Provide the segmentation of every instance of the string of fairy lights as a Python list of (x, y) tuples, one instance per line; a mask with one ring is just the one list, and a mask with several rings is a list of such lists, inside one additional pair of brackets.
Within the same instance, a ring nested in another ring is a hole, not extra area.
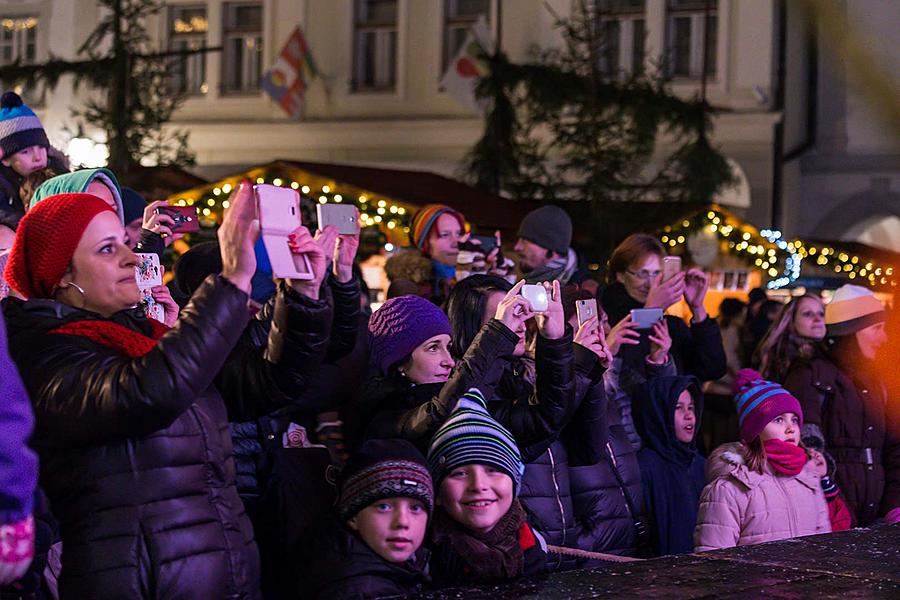
[(770, 278), (766, 285), (769, 289), (778, 289), (789, 285), (799, 278), (804, 261), (825, 269), (830, 269), (854, 282), (876, 286), (897, 286), (898, 282), (894, 275), (894, 267), (835, 247), (808, 245), (801, 240), (784, 240), (781, 231), (766, 229), (760, 231), (715, 208), (684, 219), (679, 223), (665, 227), (660, 236), (662, 243), (675, 250), (684, 245), (692, 235), (702, 230), (718, 235), (720, 243), (727, 245), (728, 250), (763, 271)]
[[(765, 286), (770, 289), (778, 289), (789, 285), (799, 278), (805, 261), (820, 269), (831, 270), (853, 282), (877, 286), (897, 287), (898, 283), (893, 266), (828, 245), (811, 245), (799, 240), (786, 240), (780, 231), (768, 229), (758, 230), (717, 208), (713, 207), (664, 228), (660, 235), (661, 242), (677, 253), (692, 235), (702, 230), (715, 234), (731, 253), (760, 269), (769, 279)], [(347, 190), (339, 191), (333, 183), (312, 186), (287, 177), (277, 176), (257, 176), (255, 182), (289, 187), (299, 192), (302, 198), (321, 204), (354, 202), (359, 209), (362, 227), (379, 227), (396, 235), (408, 233), (411, 215), (407, 208), (386, 197), (378, 198), (376, 194)], [(221, 212), (229, 206), (228, 196), (240, 179), (235, 177), (234, 181), (223, 181), (207, 188), (195, 197), (183, 197), (175, 200), (174, 204), (182, 206), (197, 206), (202, 225), (213, 228), (221, 219)]]
[[(408, 233), (411, 216), (406, 208), (387, 198), (379, 198), (374, 194), (339, 192), (334, 185), (324, 184), (315, 188), (290, 178), (260, 176), (255, 178), (255, 183), (260, 184), (266, 183), (280, 187), (289, 187), (297, 191), (303, 199), (322, 204), (337, 203), (355, 203), (360, 212), (362, 227), (381, 227), (389, 231)], [(214, 227), (221, 219), (221, 212), (229, 207), (228, 196), (237, 184), (238, 180), (234, 182), (221, 182), (208, 188), (196, 198), (177, 198), (173, 204), (180, 206), (197, 206), (201, 219), (201, 224), (207, 227)]]

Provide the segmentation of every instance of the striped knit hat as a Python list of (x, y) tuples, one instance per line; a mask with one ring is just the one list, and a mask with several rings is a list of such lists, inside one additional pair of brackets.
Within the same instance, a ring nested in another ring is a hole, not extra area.
[(41, 146), (48, 149), (50, 145), (45, 131), (40, 121), (33, 111), (24, 103), (19, 95), (11, 91), (7, 91), (0, 98), (0, 158), (7, 158), (26, 148), (33, 146)]
[(430, 204), (423, 207), (413, 218), (410, 225), (410, 243), (421, 251), (428, 252), (427, 243), (429, 233), (439, 217), (444, 214), (450, 214), (457, 219), (462, 230), (465, 231), (465, 220), (462, 214), (448, 206), (440, 204)]
[(443, 425), (435, 432), (428, 454), (428, 464), (435, 486), (439, 487), (443, 480), (453, 469), (470, 464), (478, 464), (492, 466), (504, 472), (512, 479), (514, 486), (514, 493), (518, 495), (525, 466), (514, 437), (488, 413), (484, 397), (478, 389), (472, 388), (460, 398), (455, 408)]
[(847, 284), (837, 289), (832, 298), (825, 308), (825, 321), (828, 335), (834, 337), (852, 334), (874, 324), (885, 321), (886, 315), (884, 307), (869, 289), (861, 286)]
[(339, 493), (337, 508), (342, 520), (350, 519), (371, 503), (385, 498), (406, 497), (420, 500), (432, 513), (434, 496), (432, 481), (423, 456), (409, 441), (399, 439), (377, 440), (367, 440), (350, 459), (342, 471), (338, 483)]
[(752, 369), (743, 369), (738, 373), (735, 383), (736, 393), (735, 400), (741, 434), (741, 438), (745, 443), (749, 443), (758, 437), (765, 427), (777, 416), (787, 412), (795, 413), (799, 417), (801, 426), (803, 419), (802, 409), (798, 400), (779, 384), (763, 379), (759, 373)]

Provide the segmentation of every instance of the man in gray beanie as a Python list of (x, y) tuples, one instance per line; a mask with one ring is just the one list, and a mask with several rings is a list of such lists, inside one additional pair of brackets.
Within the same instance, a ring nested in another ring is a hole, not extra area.
[(577, 253), (570, 247), (573, 228), (571, 218), (562, 208), (554, 205), (545, 205), (530, 212), (523, 218), (518, 231), (518, 239), (514, 249), (517, 255), (519, 268), (527, 283), (532, 284), (548, 281), (559, 280), (562, 286), (571, 283), (579, 283), (587, 278), (587, 273), (579, 272)]

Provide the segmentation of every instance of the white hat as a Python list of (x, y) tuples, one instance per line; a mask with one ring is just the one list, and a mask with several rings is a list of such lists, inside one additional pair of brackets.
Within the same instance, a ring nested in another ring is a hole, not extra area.
[(856, 285), (846, 284), (835, 291), (831, 301), (825, 308), (825, 322), (829, 336), (840, 336), (849, 335), (876, 323), (883, 322), (886, 316), (884, 307), (870, 289)]

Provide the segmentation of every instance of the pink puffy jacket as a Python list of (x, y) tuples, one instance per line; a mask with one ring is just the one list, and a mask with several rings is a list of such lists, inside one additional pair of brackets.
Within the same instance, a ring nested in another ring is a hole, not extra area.
[(812, 472), (809, 462), (798, 475), (792, 477), (776, 475), (769, 468), (763, 475), (748, 469), (744, 463), (743, 445), (736, 443), (722, 445), (712, 453), (707, 461), (706, 476), (707, 484), (702, 494), (694, 537), (695, 551), (706, 551), (743, 545), (747, 545), (831, 532), (827, 503), (821, 488), (820, 477)]

